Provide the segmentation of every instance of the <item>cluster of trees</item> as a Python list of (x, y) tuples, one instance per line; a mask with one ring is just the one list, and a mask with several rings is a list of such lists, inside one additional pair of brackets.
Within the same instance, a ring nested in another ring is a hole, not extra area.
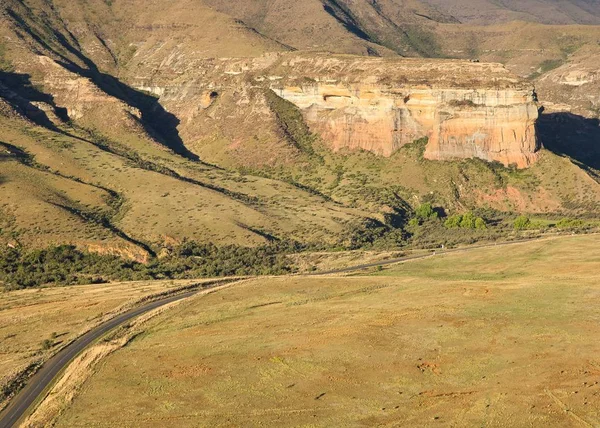
[(428, 220), (437, 219), (439, 218), (439, 214), (434, 208), (431, 203), (423, 203), (417, 208), (416, 208), (414, 217), (409, 221), (409, 226), (417, 226)]
[[(554, 223), (546, 221), (535, 221), (524, 215), (520, 215), (513, 221), (512, 226), (515, 231), (547, 229), (553, 227), (562, 230), (575, 230), (593, 226), (593, 222), (586, 222), (580, 219), (564, 218)], [(488, 229), (488, 224), (485, 219), (470, 211), (463, 214), (456, 214), (444, 218), (443, 225), (446, 229), (461, 229), (484, 230)], [(437, 220), (441, 217), (440, 213), (444, 210), (435, 208), (429, 203), (424, 203), (414, 210), (414, 215), (409, 222), (409, 226), (419, 226), (425, 223), (430, 224), (440, 223), (438, 222), (431, 222), (428, 220)]]
[(455, 228), (472, 229), (484, 230), (487, 229), (487, 224), (485, 220), (481, 217), (476, 217), (472, 212), (468, 212), (462, 215), (458, 214), (448, 217), (444, 223), (444, 226), (449, 229)]
[[(471, 211), (464, 214), (458, 214), (447, 217), (443, 224), (448, 229), (458, 228), (471, 229), (487, 229), (487, 222), (481, 217), (477, 217)], [(418, 226), (429, 220), (436, 220), (440, 218), (440, 210), (436, 210), (431, 203), (423, 203), (416, 209), (413, 217), (409, 222), (409, 226)]]
[(137, 263), (123, 261), (118, 257), (84, 253), (72, 246), (64, 245), (46, 249), (29, 251), (18, 249), (8, 248), (0, 253), (0, 279), (9, 288), (25, 288), (52, 283), (63, 285), (85, 283), (99, 283), (114, 279), (137, 279), (141, 268)]
[(285, 274), (293, 272), (294, 268), (286, 255), (294, 251), (299, 251), (302, 247), (294, 242), (279, 242), (259, 247), (251, 248), (236, 246), (218, 247), (212, 244), (201, 244), (193, 242), (186, 242), (171, 250), (171, 255), (160, 259), (155, 259), (146, 264), (125, 260), (116, 256), (94, 254), (79, 250), (72, 245), (63, 245), (46, 249), (29, 251), (9, 248), (0, 251), (0, 280), (7, 289), (30, 288), (46, 284), (65, 285), (99, 283), (114, 281), (147, 280), (156, 279), (175, 279), (245, 275)]
[[(275, 241), (263, 246), (252, 248), (234, 245), (219, 247), (213, 244), (184, 241), (180, 245), (170, 248), (166, 257), (156, 258), (145, 264), (123, 259), (117, 256), (95, 254), (82, 251), (71, 245), (63, 245), (45, 249), (27, 250), (20, 248), (0, 249), (0, 282), (8, 289), (29, 288), (47, 284), (62, 285), (100, 283), (112, 281), (120, 281), (256, 275), (277, 275), (293, 273), (296, 269), (287, 255), (309, 249), (306, 245), (293, 241)], [(470, 212), (445, 217), (442, 222), (443, 210), (434, 208), (430, 203), (424, 203), (415, 210), (409, 224), (413, 229), (395, 226), (372, 219), (356, 224), (348, 224), (348, 233), (335, 249), (384, 248), (395, 248), (406, 245), (409, 241), (418, 246), (472, 242), (477, 239), (477, 233), (463, 233), (464, 228), (474, 232), (486, 230), (488, 226), (485, 219)], [(586, 227), (591, 224), (575, 219), (562, 219), (554, 224), (534, 222), (524, 214), (514, 219), (513, 228), (518, 231), (551, 227), (573, 230)], [(485, 232), (490, 239), (499, 239), (507, 229), (500, 227)], [(309, 248), (315, 250), (333, 249), (314, 245)], [(450, 229), (456, 229), (456, 233), (450, 233)]]

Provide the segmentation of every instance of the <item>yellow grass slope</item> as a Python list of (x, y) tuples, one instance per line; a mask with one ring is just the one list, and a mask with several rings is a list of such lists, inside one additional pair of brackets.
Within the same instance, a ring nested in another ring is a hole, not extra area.
[(509, 426), (523, 424), (561, 426), (595, 425), (600, 417), (597, 348), (595, 344), (600, 336), (594, 302), (600, 296), (597, 252), (598, 236), (563, 238), (442, 256), (399, 265), (377, 276), (336, 278), (305, 277), (261, 279), (187, 302), (149, 322), (147, 332), (107, 359), (59, 419), (57, 426), (165, 425), (192, 426), (323, 426), (470, 425)]

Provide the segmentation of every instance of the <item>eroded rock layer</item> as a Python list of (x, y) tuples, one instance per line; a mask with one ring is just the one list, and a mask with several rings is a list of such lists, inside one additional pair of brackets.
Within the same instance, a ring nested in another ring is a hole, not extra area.
[(301, 109), (309, 125), (336, 151), (345, 148), (366, 150), (389, 157), (395, 150), (422, 137), (430, 138), (424, 154), (427, 159), (442, 160), (469, 158), (477, 158), (525, 167), (535, 161), (538, 148), (534, 123), (539, 115), (533, 88), (527, 83), (514, 76), (501, 65), (442, 60), (371, 59), (342, 56), (295, 57), (282, 61), (267, 78), (272, 81), (271, 87), (278, 95), (294, 104)]

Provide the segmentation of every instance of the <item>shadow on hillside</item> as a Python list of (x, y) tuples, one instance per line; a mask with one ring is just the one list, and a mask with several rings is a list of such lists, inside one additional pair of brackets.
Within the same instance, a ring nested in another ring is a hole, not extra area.
[(199, 157), (186, 148), (177, 130), (180, 120), (173, 114), (165, 110), (156, 97), (130, 87), (111, 75), (100, 72), (96, 69), (84, 69), (72, 63), (58, 62), (69, 71), (90, 79), (105, 93), (122, 101), (138, 109), (141, 113), (141, 118), (139, 122), (150, 136), (176, 153), (189, 159), (198, 161)]
[(37, 102), (44, 103), (50, 106), (53, 110), (55, 115), (64, 122), (68, 121), (68, 117), (67, 110), (56, 105), (52, 96), (40, 91), (33, 86), (30, 79), (31, 75), (0, 71), (0, 97), (10, 104), (13, 108), (38, 125), (51, 129), (56, 130), (56, 127), (48, 117), (46, 112), (36, 105)]
[(362, 30), (360, 24), (355, 17), (350, 14), (347, 8), (337, 0), (323, 0), (323, 7), (326, 12), (341, 24), (350, 32), (360, 38), (367, 41), (377, 43), (372, 38), (372, 37)]
[(563, 156), (568, 156), (586, 166), (596, 169), (600, 169), (600, 120), (587, 118), (567, 112), (551, 113), (546, 114), (542, 112), (536, 124), (536, 130), (543, 146), (556, 154)]
[[(180, 155), (193, 160), (199, 160), (198, 156), (189, 151), (185, 146), (177, 129), (180, 122), (178, 118), (164, 109), (157, 98), (144, 92), (132, 88), (113, 76), (101, 72), (93, 61), (85, 55), (75, 36), (65, 28), (64, 29), (68, 37), (56, 29), (48, 26), (47, 30), (51, 33), (51, 37), (47, 37), (48, 41), (44, 40), (41, 31), (33, 31), (26, 21), (14, 11), (9, 9), (7, 13), (17, 27), (39, 45), (42, 49), (52, 53), (57, 58), (61, 58), (57, 62), (71, 72), (90, 79), (104, 92), (138, 109), (141, 113), (142, 118), (140, 123), (148, 133), (156, 140)], [(71, 54), (71, 59), (66, 55)], [(77, 60), (72, 60), (73, 56)]]

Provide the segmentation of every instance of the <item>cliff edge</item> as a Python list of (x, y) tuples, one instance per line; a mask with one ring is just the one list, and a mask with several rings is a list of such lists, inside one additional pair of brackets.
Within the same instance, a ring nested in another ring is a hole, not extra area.
[(535, 124), (538, 114), (534, 90), (531, 84), (513, 75), (502, 64), (446, 60), (401, 59), (319, 55), (301, 56), (286, 58), (269, 71), (270, 88), (278, 95), (296, 105), (302, 112), (311, 129), (320, 134), (335, 152), (343, 148), (367, 150), (387, 157), (400, 147), (423, 137), (430, 138), (424, 154), (426, 159), (439, 160), (479, 158), (521, 168), (529, 166), (536, 160), (538, 147)]

